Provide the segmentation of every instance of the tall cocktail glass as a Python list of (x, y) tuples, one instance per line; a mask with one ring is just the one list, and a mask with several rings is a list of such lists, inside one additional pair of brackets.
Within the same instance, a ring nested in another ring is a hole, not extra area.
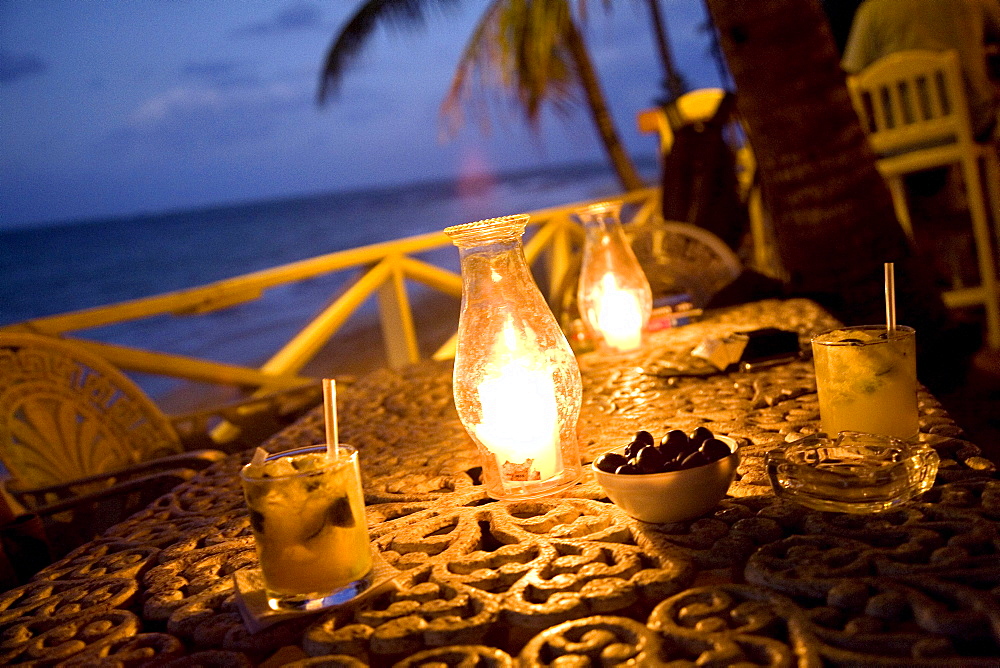
[(273, 608), (311, 608), (347, 600), (370, 585), (372, 559), (366, 522), (357, 451), (351, 446), (339, 445), (339, 457), (328, 456), (326, 444), (278, 453), (267, 457), (262, 464), (249, 464), (242, 469), (241, 476), (269, 606)]
[(841, 431), (855, 431), (909, 439), (916, 437), (919, 431), (917, 399), (915, 332), (912, 328), (900, 326), (890, 332), (885, 325), (867, 325), (826, 331), (812, 338), (812, 346), (821, 418), (823, 430), (833, 438)]

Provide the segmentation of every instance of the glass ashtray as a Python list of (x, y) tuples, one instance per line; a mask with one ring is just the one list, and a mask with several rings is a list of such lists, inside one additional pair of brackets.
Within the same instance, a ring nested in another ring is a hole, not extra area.
[(883, 511), (903, 504), (926, 491), (934, 484), (940, 456), (927, 444), (860, 432), (841, 432), (834, 440), (822, 433), (796, 440), (784, 447), (766, 453), (766, 466), (771, 485), (776, 495), (816, 510), (859, 514)]

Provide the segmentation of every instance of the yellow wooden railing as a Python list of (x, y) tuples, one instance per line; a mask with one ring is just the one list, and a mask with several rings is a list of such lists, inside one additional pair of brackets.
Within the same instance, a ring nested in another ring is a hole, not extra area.
[[(269, 393), (311, 381), (300, 372), (373, 294), (377, 298), (381, 331), (389, 365), (397, 367), (420, 360), (418, 340), (406, 285), (408, 279), (459, 299), (461, 295), (461, 276), (413, 256), (452, 245), (442, 231), (336, 252), (251, 273), (192, 288), (114, 304), (34, 319), (5, 326), (0, 330), (25, 331), (66, 337), (72, 333), (160, 315), (197, 316), (258, 299), (264, 292), (275, 287), (346, 270), (360, 270), (358, 276), (343, 289), (343, 293), (257, 368), (145, 350), (74, 337), (73, 341), (108, 360), (119, 369), (219, 385), (235, 385)], [(645, 221), (657, 209), (658, 191), (651, 187), (615, 196), (531, 212), (525, 247), (526, 258), (543, 276), (551, 303), (557, 303), (580, 246), (582, 232), (571, 214), (593, 202), (608, 199), (635, 206), (634, 223)], [(455, 352), (452, 339), (435, 353), (434, 358), (446, 359)]]

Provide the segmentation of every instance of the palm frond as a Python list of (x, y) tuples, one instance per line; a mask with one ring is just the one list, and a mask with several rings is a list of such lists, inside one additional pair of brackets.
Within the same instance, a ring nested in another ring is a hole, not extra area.
[[(478, 24), (463, 53), (442, 108), (448, 134), (453, 134), (462, 125), (462, 107), (479, 101), (477, 94), (486, 99), (504, 92), (510, 95), (533, 128), (537, 129), (543, 105), (548, 102), (559, 113), (568, 113), (580, 99), (579, 81), (565, 41), (567, 26), (573, 19), (567, 0), (495, 0)], [(475, 115), (488, 124), (487, 102), (477, 104)]]
[(572, 18), (567, 0), (532, 0), (528, 12), (510, 13), (506, 27), (505, 43), (511, 44), (514, 60), (509, 71), (515, 75), (515, 80), (508, 82), (516, 89), (518, 98), (525, 109), (527, 119), (533, 124), (537, 124), (543, 103), (549, 102), (558, 110), (565, 110), (578, 99), (578, 83), (571, 58), (566, 48), (566, 34), (568, 25)]
[[(454, 135), (463, 123), (463, 107), (467, 104), (472, 104), (473, 79), (479, 82), (479, 88), (485, 90), (490, 87), (481, 80), (491, 71), (499, 68), (499, 42), (497, 32), (497, 18), (507, 0), (494, 0), (475, 27), (473, 32), (463, 51), (445, 98), (441, 106), (441, 115), (445, 124), (443, 133), (446, 137)], [(486, 104), (478, 104), (476, 115), (483, 121), (483, 131), (488, 131), (488, 109)]]
[(317, 100), (322, 105), (328, 97), (334, 97), (345, 72), (357, 58), (373, 33), (381, 26), (423, 27), (429, 13), (434, 10), (445, 11), (455, 8), (460, 4), (460, 0), (368, 0), (362, 4), (356, 12), (342, 27), (329, 48), (320, 77)]

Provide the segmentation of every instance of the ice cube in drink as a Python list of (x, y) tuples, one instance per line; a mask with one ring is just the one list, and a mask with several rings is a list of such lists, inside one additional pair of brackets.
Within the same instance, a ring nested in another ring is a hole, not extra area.
[(320, 598), (362, 580), (371, 571), (372, 563), (356, 449), (341, 445), (339, 459), (329, 458), (324, 445), (271, 455), (262, 464), (245, 466), (241, 475), (263, 577), (269, 594)]
[(822, 429), (833, 438), (843, 430), (885, 435), (903, 439), (915, 438), (920, 428), (918, 423), (915, 332), (911, 327), (898, 327), (890, 333), (883, 324), (845, 328), (823, 332), (812, 339), (812, 344)]

